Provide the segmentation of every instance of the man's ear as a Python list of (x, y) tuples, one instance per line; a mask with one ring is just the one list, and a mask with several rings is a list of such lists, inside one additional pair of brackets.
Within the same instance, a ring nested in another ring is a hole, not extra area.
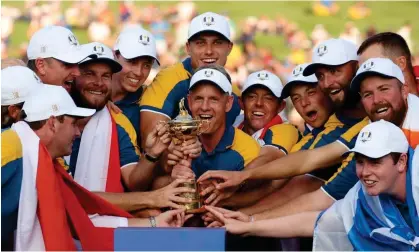
[(45, 76), (46, 74), (46, 65), (47, 63), (45, 59), (43, 58), (39, 58), (35, 59), (35, 66), (37, 71), (35, 72), (41, 76)]
[(188, 42), (186, 42), (185, 46), (187, 54), (190, 56), (191, 56), (190, 49), (190, 43)]
[(242, 111), (243, 109), (244, 111), (244, 107), (243, 96), (242, 96), (238, 98), (239, 105)]
[(404, 72), (407, 66), (407, 61), (405, 56), (400, 56), (395, 59), (395, 64), (399, 66), (402, 71), (403, 72)]
[(50, 130), (54, 133), (58, 132), (57, 131), (58, 123), (59, 123), (55, 116), (52, 116), (47, 120), (46, 125), (48, 126), (49, 130)]
[(407, 168), (407, 165), (408, 157), (406, 153), (402, 153), (396, 165), (397, 165), (397, 169), (399, 173), (401, 173), (406, 172)]
[(234, 96), (232, 95), (228, 95), (227, 98), (226, 108), (225, 112), (229, 112), (232, 108), (234, 101)]
[(10, 105), (8, 108), (8, 112), (10, 117), (12, 117), (15, 122), (19, 120), (21, 110), (18, 106), (14, 105)]
[(280, 102), (280, 106), (279, 104), (277, 115), (278, 114), (285, 109), (286, 105), (286, 101), (285, 100), (281, 100)]
[(229, 56), (231, 52), (233, 47), (233, 43), (231, 41), (229, 44), (229, 50), (227, 56)]

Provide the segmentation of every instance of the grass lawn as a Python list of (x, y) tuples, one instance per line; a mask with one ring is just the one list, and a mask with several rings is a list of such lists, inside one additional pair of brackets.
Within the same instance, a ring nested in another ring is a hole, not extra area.
[[(204, 1), (200, 2), (196, 2), (199, 12), (214, 11), (212, 12), (227, 13), (237, 24), (247, 16), (255, 16), (266, 15), (273, 18), (277, 15), (281, 15), (296, 22), (302, 30), (310, 34), (316, 24), (322, 23), (332, 35), (337, 36), (343, 31), (344, 24), (348, 21), (347, 10), (354, 2), (337, 2), (340, 7), (340, 11), (336, 16), (330, 17), (317, 17), (309, 13), (312, 2), (295, 1), (291, 2), (253, 1), (244, 2), (240, 1), (229, 2), (225, 1)], [(378, 31), (396, 31), (407, 21), (411, 21), (413, 28), (412, 34), (415, 47), (412, 51), (419, 53), (419, 25), (413, 21), (418, 20), (419, 10), (419, 1), (409, 2), (373, 2), (369, 1), (365, 4), (372, 10), (372, 14), (366, 19), (353, 21), (362, 33), (373, 23)], [(260, 46), (268, 46), (274, 49), (274, 54), (278, 57), (282, 58), (288, 54), (289, 50), (285, 45), (282, 37), (267, 35), (257, 35), (256, 40)], [(11, 37), (11, 42), (10, 55), (16, 55), (19, 46), (22, 42), (27, 41), (26, 34), (28, 23), (19, 21), (15, 25), (15, 30)], [(85, 30), (75, 30), (75, 33), (82, 44), (88, 42)], [(21, 1), (2, 1), (2, 6), (11, 6), (23, 8), (24, 3)], [(174, 4), (176, 2), (166, 2), (161, 1), (153, 3), (163, 8)], [(110, 5), (115, 14), (118, 12), (118, 2), (110, 2)], [(152, 3), (147, 1), (136, 2), (136, 4), (142, 6)], [(66, 0), (62, 5), (64, 8), (72, 4)]]

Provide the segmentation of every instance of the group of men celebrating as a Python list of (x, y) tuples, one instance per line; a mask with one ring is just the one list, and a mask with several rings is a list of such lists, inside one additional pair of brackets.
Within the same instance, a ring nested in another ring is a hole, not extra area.
[[(359, 48), (350, 42), (340, 39), (330, 39), (319, 44), (313, 50), (312, 62), (296, 66), (285, 85), (274, 73), (264, 70), (249, 74), (240, 96), (233, 93), (231, 79), (224, 67), (233, 45), (227, 19), (215, 13), (208, 12), (195, 17), (190, 24), (186, 46), (189, 57), (183, 61), (160, 71), (148, 88), (142, 87), (154, 64), (158, 64), (155, 41), (151, 33), (137, 26), (131, 26), (121, 31), (113, 49), (96, 42), (80, 45), (73, 33), (66, 28), (55, 26), (45, 27), (34, 34), (29, 43), (27, 66), (7, 66), (2, 72), (2, 243), (18, 250), (112, 250), (114, 227), (181, 227), (193, 216), (185, 214), (184, 204), (192, 201), (179, 195), (195, 190), (180, 186), (192, 179), (197, 179), (208, 212), (199, 217), (200, 225), (211, 227), (225, 226), (230, 233), (284, 238), (314, 235), (313, 248), (317, 250), (385, 250), (390, 243), (392, 249), (419, 250), (419, 156), (414, 150), (419, 143), (419, 92), (413, 69), (409, 48), (402, 37), (390, 32), (378, 34), (365, 40)], [(179, 114), (179, 103), (183, 98), (191, 117), (206, 121), (205, 129), (199, 136), (175, 145), (166, 122)], [(306, 123), (304, 133), (288, 122), (284, 112), (287, 97)]]

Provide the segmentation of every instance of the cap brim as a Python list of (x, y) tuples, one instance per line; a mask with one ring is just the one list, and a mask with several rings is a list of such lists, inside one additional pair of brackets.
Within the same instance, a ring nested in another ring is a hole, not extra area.
[(347, 155), (351, 153), (357, 153), (365, 156), (370, 158), (374, 158), (374, 159), (383, 157), (391, 153), (391, 150), (386, 149), (382, 149), (360, 148), (356, 148), (356, 145), (355, 148), (352, 149), (344, 153), (343, 156)]
[(97, 62), (102, 62), (108, 64), (111, 68), (113, 73), (117, 73), (121, 71), (122, 69), (122, 65), (116, 61), (112, 59), (106, 58), (87, 58), (83, 60), (78, 64), (92, 63)]
[(61, 54), (55, 55), (54, 58), (55, 58), (66, 63), (73, 64), (77, 64), (88, 57), (96, 57), (96, 54), (88, 53), (81, 49), (76, 49), (78, 50), (75, 50)]
[(316, 82), (312, 82), (300, 80), (295, 80), (287, 83), (283, 88), (281, 94), (281, 99), (285, 99), (289, 97), (290, 95), (290, 91), (293, 86), (297, 84), (312, 84), (314, 85), (318, 83), (316, 80)]
[(160, 63), (156, 56), (152, 55), (149, 53), (145, 53), (139, 52), (141, 53), (135, 52), (128, 52), (125, 50), (118, 49), (121, 55), (126, 59), (131, 59), (139, 57), (150, 57), (154, 59), (159, 66), (160, 66)]
[(244, 93), (251, 88), (255, 86), (259, 86), (267, 89), (271, 92), (273, 96), (278, 97), (276, 98), (281, 99), (282, 96), (281, 96), (283, 88), (281, 91), (281, 94), (279, 96), (275, 95), (274, 91), (268, 86), (263, 84), (258, 83), (254, 83), (252, 84), (251, 84), (244, 89), (242, 91), (242, 96), (243, 94)]
[(231, 94), (232, 93), (232, 90), (231, 93), (228, 89), (227, 91), (225, 90), (218, 84), (212, 80), (208, 79), (200, 79), (190, 84), (189, 90), (193, 89), (197, 86), (196, 85), (202, 82), (207, 82), (211, 84), (212, 84), (218, 88), (223, 92)]
[(97, 110), (91, 109), (76, 107), (71, 111), (65, 114), (72, 116), (83, 117), (88, 117), (93, 115), (96, 111)]
[(303, 74), (305, 76), (309, 76), (313, 74), (315, 74), (315, 72), (318, 67), (325, 66), (330, 66), (322, 63), (313, 63), (309, 65), (304, 69)]
[(350, 87), (353, 91), (358, 92), (360, 91), (360, 85), (363, 80), (367, 77), (372, 76), (378, 76), (391, 79), (397, 77), (387, 75), (380, 72), (372, 71), (366, 71), (355, 76), (352, 81)]
[(211, 32), (216, 33), (220, 35), (228, 41), (231, 42), (233, 42), (223, 34), (220, 32), (216, 30), (212, 29), (204, 29), (206, 30), (201, 30), (194, 33), (189, 36), (188, 41), (192, 39), (194, 37), (202, 33), (207, 32)]

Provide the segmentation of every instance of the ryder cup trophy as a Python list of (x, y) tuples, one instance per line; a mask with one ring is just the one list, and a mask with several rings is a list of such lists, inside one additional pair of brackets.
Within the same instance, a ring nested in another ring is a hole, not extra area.
[[(202, 120), (198, 118), (192, 118), (187, 111), (184, 104), (184, 99), (183, 97), (179, 104), (179, 115), (175, 119), (168, 121), (171, 136), (173, 141), (175, 145), (179, 145), (187, 140), (197, 136), (204, 132), (203, 126), (206, 120)], [(194, 181), (181, 184), (180, 187), (186, 187), (195, 189), (195, 193), (183, 193), (178, 196), (182, 197), (192, 199), (192, 202), (183, 204), (186, 209), (186, 213), (197, 213), (204, 212), (203, 205), (203, 201), (199, 194), (200, 190), (199, 186), (194, 179)]]

